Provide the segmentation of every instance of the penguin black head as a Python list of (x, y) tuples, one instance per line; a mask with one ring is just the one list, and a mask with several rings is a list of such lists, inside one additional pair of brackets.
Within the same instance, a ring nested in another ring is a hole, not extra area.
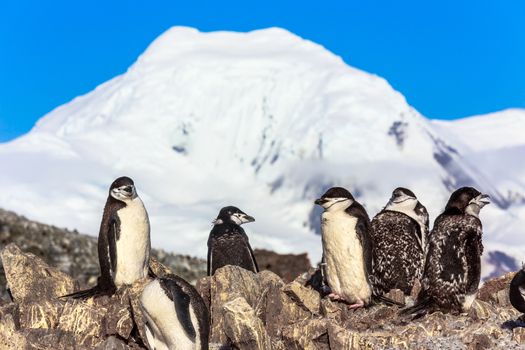
[(344, 210), (353, 204), (355, 200), (351, 193), (347, 190), (341, 187), (332, 187), (323, 194), (319, 199), (315, 200), (315, 204), (322, 206), (326, 210), (334, 211), (337, 210)]
[(128, 177), (124, 176), (116, 179), (111, 185), (109, 191), (109, 195), (113, 198), (120, 201), (124, 202), (135, 199), (137, 195), (133, 180)]
[(463, 214), (465, 213), (477, 216), (481, 208), (490, 203), (489, 196), (481, 193), (473, 187), (462, 187), (451, 194), (450, 198), (447, 204), (445, 209), (445, 213), (450, 213)]
[(395, 210), (402, 207), (403, 208), (413, 210), (416, 206), (418, 202), (417, 198), (414, 193), (410, 190), (402, 187), (397, 187), (392, 193), (392, 195), (389, 201), (385, 207), (385, 209), (390, 210)]
[(233, 206), (228, 206), (221, 209), (217, 217), (213, 222), (213, 224), (229, 223), (233, 223), (239, 225), (246, 223), (256, 221), (253, 217), (248, 215), (238, 208)]

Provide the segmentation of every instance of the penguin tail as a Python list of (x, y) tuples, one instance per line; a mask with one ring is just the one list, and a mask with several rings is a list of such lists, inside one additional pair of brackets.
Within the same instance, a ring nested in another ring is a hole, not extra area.
[(419, 301), (414, 305), (410, 307), (404, 309), (400, 311), (400, 315), (415, 315), (416, 318), (422, 316), (427, 313), (430, 309), (433, 303), (431, 298), (427, 297)]
[(98, 297), (106, 295), (108, 296), (112, 295), (116, 291), (115, 288), (104, 289), (100, 285), (96, 285), (93, 287), (88, 289), (75, 292), (65, 295), (58, 297), (61, 298), (84, 299), (86, 299), (92, 297)]
[(405, 304), (394, 300), (383, 295), (378, 293), (379, 294), (373, 294), (372, 296), (372, 300), (377, 303), (383, 303), (389, 306), (393, 306), (394, 305), (402, 307), (406, 306), (405, 305)]

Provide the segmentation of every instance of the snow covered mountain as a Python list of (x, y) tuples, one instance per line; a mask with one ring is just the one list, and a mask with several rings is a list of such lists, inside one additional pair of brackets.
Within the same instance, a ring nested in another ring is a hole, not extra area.
[(523, 257), (525, 244), (525, 164), (522, 160), (525, 149), (525, 110), (516, 110), (451, 122), (430, 121), (409, 106), (404, 97), (381, 78), (346, 65), (341, 59), (320, 46), (281, 29), (274, 28), (246, 33), (221, 32), (201, 33), (192, 28), (174, 27), (155, 40), (126, 73), (103, 84), (91, 92), (57, 108), (42, 118), (28, 134), (0, 146), (0, 206), (26, 215), (33, 219), (96, 234), (109, 185), (114, 178), (124, 174), (133, 177), (150, 214), (153, 246), (204, 257), (211, 222), (222, 206), (234, 204), (255, 217), (257, 222), (245, 226), (253, 246), (284, 252), (308, 252), (314, 262), (320, 257), (319, 212), (312, 202), (329, 186), (340, 185), (350, 189), (372, 216), (384, 206), (394, 188), (401, 185), (411, 188), (428, 208), (433, 218), (439, 214), (453, 189), (469, 184), (491, 195), (493, 203), (481, 213), (485, 226), (485, 274), (507, 267)]

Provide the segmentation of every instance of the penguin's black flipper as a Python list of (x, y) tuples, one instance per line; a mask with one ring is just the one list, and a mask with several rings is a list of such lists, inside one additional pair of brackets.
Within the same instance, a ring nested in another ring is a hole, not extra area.
[(176, 314), (187, 336), (195, 342), (196, 336), (196, 332), (194, 327), (192, 323), (190, 312), (190, 297), (177, 282), (177, 280), (173, 278), (175, 276), (171, 276), (167, 278), (159, 278), (160, 285), (163, 289), (168, 297), (174, 302)]

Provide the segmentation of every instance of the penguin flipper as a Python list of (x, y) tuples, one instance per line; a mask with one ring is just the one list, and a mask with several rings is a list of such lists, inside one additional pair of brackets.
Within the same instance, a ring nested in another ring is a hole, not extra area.
[(251, 247), (247, 241), (247, 245), (249, 250), (250, 255), (253, 265), (255, 271), (253, 272), (258, 273), (259, 271), (258, 264), (257, 264), (254, 253)]
[(168, 297), (173, 301), (176, 313), (179, 320), (187, 336), (195, 342), (196, 336), (196, 332), (194, 327), (192, 323), (190, 311), (190, 296), (184, 292), (184, 291), (174, 278), (165, 277), (159, 279), (160, 285), (165, 292)]

